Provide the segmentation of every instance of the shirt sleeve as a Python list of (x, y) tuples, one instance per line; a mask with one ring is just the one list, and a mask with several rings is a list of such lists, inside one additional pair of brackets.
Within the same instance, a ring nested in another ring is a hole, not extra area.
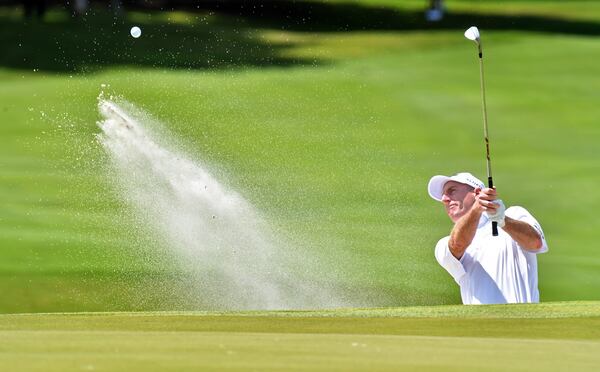
[(527, 223), (534, 228), (542, 239), (542, 246), (539, 250), (531, 253), (544, 253), (548, 251), (548, 248), (543, 231), (539, 223), (525, 208), (518, 206), (513, 206), (506, 209), (505, 215), (513, 219)]
[(443, 268), (447, 270), (449, 274), (453, 277), (456, 282), (460, 284), (460, 281), (466, 272), (461, 262), (457, 258), (453, 256), (449, 249), (448, 245), (449, 239), (449, 235), (439, 240), (435, 248), (435, 256), (438, 262)]

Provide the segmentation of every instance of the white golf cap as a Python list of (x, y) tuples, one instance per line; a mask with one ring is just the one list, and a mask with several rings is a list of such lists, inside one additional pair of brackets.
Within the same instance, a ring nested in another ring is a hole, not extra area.
[(451, 176), (437, 175), (432, 177), (429, 182), (428, 187), (428, 191), (430, 196), (437, 201), (441, 201), (443, 193), (443, 188), (445, 184), (449, 181), (453, 181), (464, 184), (468, 185), (474, 188), (485, 188), (484, 183), (470, 173), (462, 172)]

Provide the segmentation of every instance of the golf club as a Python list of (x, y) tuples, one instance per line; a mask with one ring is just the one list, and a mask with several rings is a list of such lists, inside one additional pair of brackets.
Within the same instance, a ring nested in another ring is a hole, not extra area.
[[(490, 151), (488, 131), (487, 112), (485, 94), (484, 72), (483, 67), (482, 47), (481, 43), (480, 34), (478, 28), (473, 26), (466, 30), (464, 34), (466, 38), (473, 41), (477, 44), (480, 70), (480, 82), (483, 112), (484, 132), (484, 137), (486, 149), (487, 169), (488, 187), (493, 188), (493, 183), (491, 166)], [(498, 236), (498, 231), (497, 222), (492, 222), (492, 232), (493, 236)]]

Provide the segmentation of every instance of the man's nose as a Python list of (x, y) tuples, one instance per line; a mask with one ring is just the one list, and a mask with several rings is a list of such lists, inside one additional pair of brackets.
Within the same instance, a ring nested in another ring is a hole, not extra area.
[(442, 196), (441, 201), (445, 203), (450, 201), (451, 199), (444, 193)]

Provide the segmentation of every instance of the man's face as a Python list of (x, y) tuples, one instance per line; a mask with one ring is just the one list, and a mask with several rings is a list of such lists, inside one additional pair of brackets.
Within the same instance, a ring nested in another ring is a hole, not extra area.
[(467, 185), (453, 181), (448, 181), (443, 188), (442, 202), (444, 205), (447, 213), (451, 220), (455, 223), (471, 209), (475, 201), (475, 196), (474, 189)]

